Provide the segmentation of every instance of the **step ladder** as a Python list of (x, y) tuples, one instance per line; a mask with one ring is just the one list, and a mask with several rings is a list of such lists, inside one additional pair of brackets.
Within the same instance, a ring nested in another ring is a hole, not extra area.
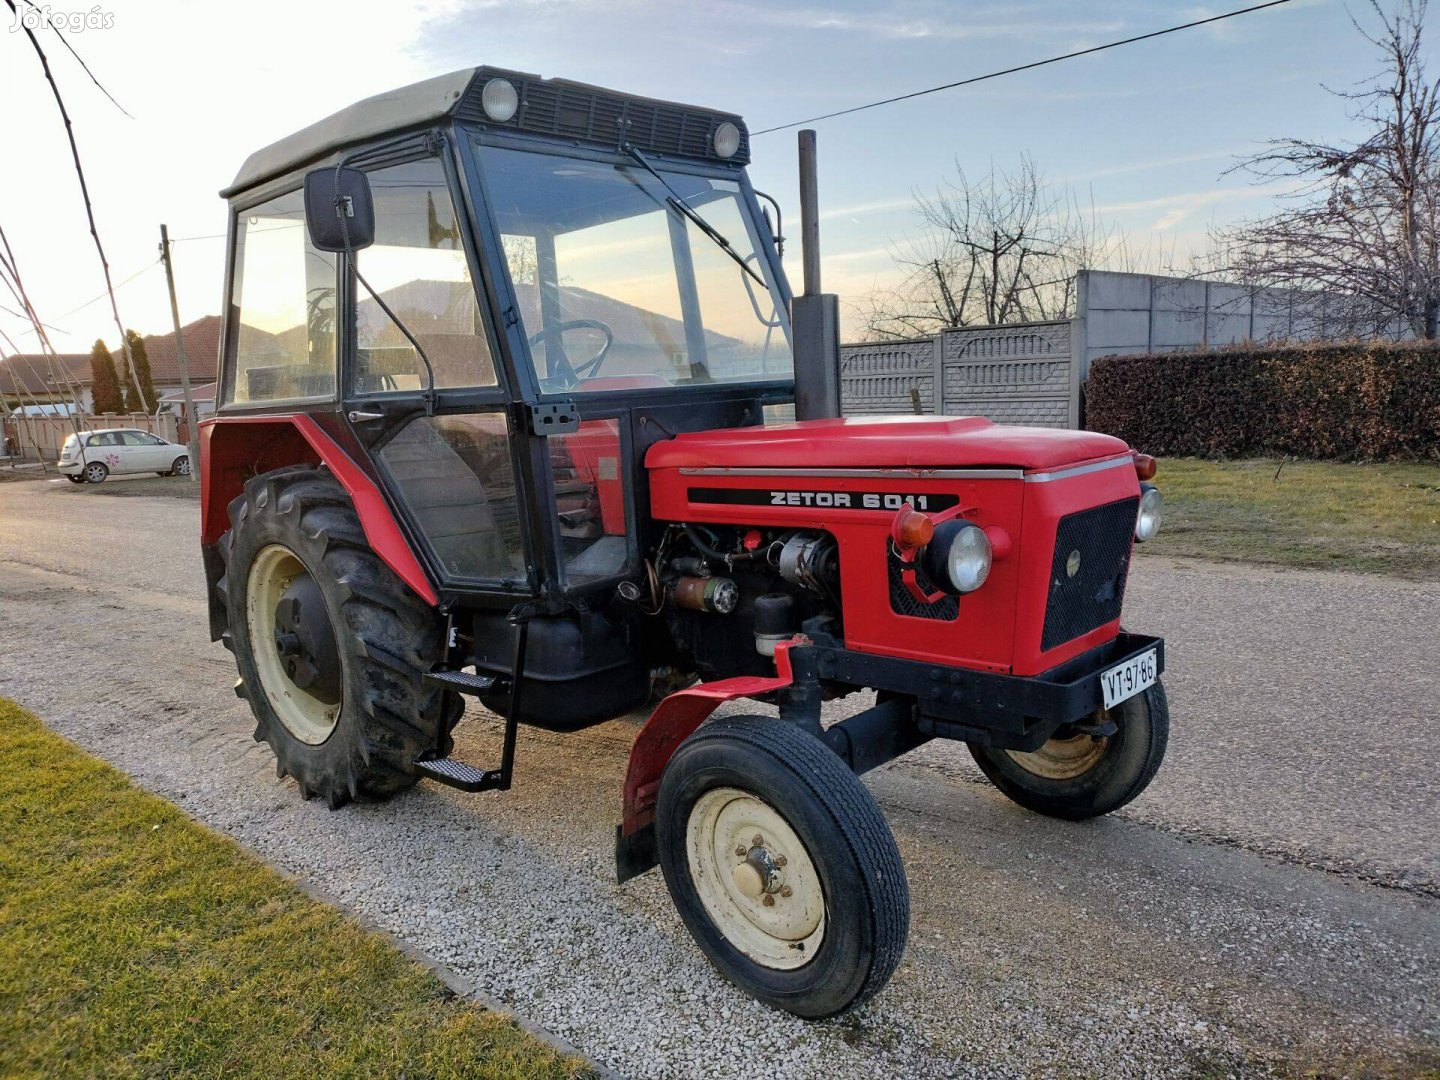
[(519, 691), (528, 634), (528, 621), (519, 621), (513, 669), (514, 676), (476, 674), (455, 669), (441, 668), (425, 673), (425, 683), (450, 692), (473, 697), (507, 692), (509, 697), (500, 765), (495, 769), (480, 769), (452, 758), (435, 755), (424, 756), (414, 761), (414, 767), (422, 777), (466, 792), (505, 791), (511, 788), (518, 725)]

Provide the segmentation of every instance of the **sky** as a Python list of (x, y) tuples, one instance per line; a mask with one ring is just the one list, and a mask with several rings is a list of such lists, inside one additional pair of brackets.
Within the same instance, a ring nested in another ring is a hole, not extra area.
[[(1246, 6), (1245, 0), (1198, 5), (1150, 0), (900, 0), (834, 0), (827, 4), (718, 0), (697, 4), (640, 0), (399, 0), (202, 2), (101, 0), (106, 26), (63, 33), (129, 115), (110, 104), (50, 31), (40, 35), (71, 114), (124, 322), (142, 333), (166, 333), (172, 325), (158, 247), (160, 222), (170, 225), (182, 322), (221, 311), (225, 208), (218, 196), (249, 152), (364, 97), (450, 70), (488, 64), (737, 112), (759, 129)], [(1164, 38), (818, 124), (824, 287), (849, 303), (897, 278), (893, 254), (917, 228), (913, 199), (954, 174), (1013, 168), (1028, 152), (1051, 183), (1068, 188), (1162, 266), (1204, 249), (1206, 229), (1270, 211), (1279, 193), (1224, 170), (1268, 139), (1284, 136), (1333, 141), (1354, 133), (1343, 106), (1320, 86), (1347, 87), (1374, 73), (1376, 62), (1341, 0), (1293, 0), (1284, 6)], [(0, 220), (32, 299), (60, 352), (86, 352), (96, 337), (117, 338), (58, 111), (27, 38), (0, 6)], [(751, 179), (786, 208), (786, 231), (798, 236), (795, 134), (785, 130), (753, 139)], [(0, 309), (0, 330), (26, 350), (36, 346), (26, 322)], [(787, 249), (786, 268), (798, 283), (799, 241)], [(56, 15), (97, 10), (60, 3)]]

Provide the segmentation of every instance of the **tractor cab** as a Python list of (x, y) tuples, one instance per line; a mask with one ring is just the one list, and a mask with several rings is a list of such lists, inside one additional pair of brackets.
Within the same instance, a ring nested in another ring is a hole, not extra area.
[[(787, 294), (770, 226), (744, 173), (749, 151), (743, 120), (726, 114), (628, 97), (577, 84), (482, 68), (435, 80), (356, 106), (250, 157), (227, 193), (235, 210), (223, 414), (274, 413), (281, 406), (308, 413), (341, 442), (365, 448), (357, 460), (391, 496), (422, 564), (441, 592), (505, 604), (523, 596), (561, 604), (635, 574), (641, 563), (635, 504), (641, 457), (649, 443), (679, 430), (761, 423), (763, 410), (792, 400), (794, 372)], [(334, 218), (335, 198), (346, 199), (346, 218)], [(375, 133), (376, 112), (394, 121)]]
[[(243, 697), (284, 778), (336, 809), (355, 798), (384, 798), (425, 779), (475, 793), (511, 787), (521, 724), (569, 732), (649, 707), (619, 790), (615, 870), (622, 881), (659, 866), (688, 930), (718, 968), (755, 997), (806, 1017), (835, 1016), (877, 994), (899, 962), (908, 923), (908, 894), (895, 840), (859, 775), (935, 738), (963, 741), (998, 789), (1032, 811), (1072, 820), (1110, 812), (1141, 793), (1161, 763), (1168, 734), (1163, 641), (1119, 626), (1132, 551), (1161, 520), (1154, 461), (1106, 434), (999, 426), (979, 417), (839, 417), (837, 299), (820, 293), (813, 158), (801, 133), (805, 291), (792, 296), (781, 268), (779, 227), (747, 180), (748, 129), (737, 115), (481, 66), (362, 101), (249, 156), (229, 189), (230, 228), (218, 411), (201, 425), (202, 535), (212, 637), (233, 651)], [(495, 768), (451, 757), (467, 700), (485, 706), (501, 728)], [(760, 712), (711, 718), (719, 705), (744, 699)], [(824, 703), (844, 699), (849, 716), (822, 724)]]

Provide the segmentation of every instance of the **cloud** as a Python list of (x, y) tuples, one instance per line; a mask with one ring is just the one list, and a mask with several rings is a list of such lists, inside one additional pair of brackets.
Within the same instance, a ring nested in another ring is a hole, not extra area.
[(833, 209), (823, 210), (819, 216), (820, 221), (856, 218), (910, 209), (914, 207), (915, 201), (913, 197), (907, 197), (874, 201)]
[(1169, 231), (1194, 213), (1206, 207), (1227, 202), (1259, 199), (1269, 196), (1281, 195), (1294, 190), (1294, 184), (1279, 182), (1268, 184), (1229, 188), (1216, 188), (1198, 192), (1180, 193), (1148, 199), (1095, 207), (1096, 213), (1109, 214), (1157, 210), (1164, 211), (1148, 228), (1157, 231)]
[(926, 40), (945, 41), (997, 39), (1001, 38), (1074, 37), (1117, 32), (1127, 24), (1114, 19), (1071, 21), (1046, 19), (1037, 12), (1035, 19), (1015, 18), (1026, 9), (1011, 7), (957, 11), (947, 7), (936, 8), (933, 14), (903, 15), (884, 9), (850, 12), (814, 7), (784, 9), (741, 2), (724, 2), (714, 5), (710, 11), (731, 16), (745, 24), (795, 30), (819, 30), (898, 40)]

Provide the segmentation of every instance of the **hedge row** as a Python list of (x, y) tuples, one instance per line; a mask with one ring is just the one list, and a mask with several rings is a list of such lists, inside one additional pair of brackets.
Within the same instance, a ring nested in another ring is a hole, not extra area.
[(1234, 457), (1257, 455), (1280, 455), (1339, 460), (1440, 459), (1440, 343), (1329, 342), (1300, 345), (1258, 346), (1215, 351), (1103, 357), (1093, 362), (1085, 386), (1086, 427), (1118, 436), (1147, 453), (1171, 456)]

